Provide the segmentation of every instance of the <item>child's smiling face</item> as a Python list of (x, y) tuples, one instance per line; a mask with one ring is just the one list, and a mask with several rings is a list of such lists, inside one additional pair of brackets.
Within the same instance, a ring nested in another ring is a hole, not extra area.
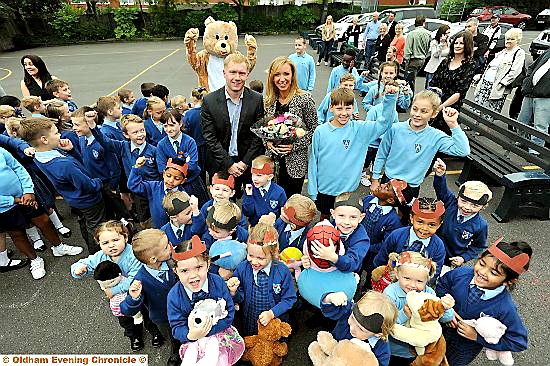
[(262, 246), (255, 244), (250, 244), (250, 242), (247, 246), (247, 259), (250, 264), (255, 271), (259, 271), (267, 266), (272, 260), (271, 255), (265, 253)]
[(458, 197), (457, 204), (461, 215), (466, 217), (472, 215), (480, 211), (485, 207), (482, 205), (476, 204), (462, 198), (463, 197)]
[(491, 255), (487, 255), (478, 259), (474, 266), (474, 284), (481, 288), (493, 289), (505, 284), (506, 280), (506, 274), (500, 265), (499, 266), (496, 258)]
[(427, 219), (411, 213), (411, 222), (413, 229), (415, 233), (419, 239), (425, 239), (429, 238), (434, 235), (439, 228), (441, 226), (442, 222), (441, 218)]
[(230, 187), (224, 184), (212, 184), (210, 187), (210, 192), (215, 202), (219, 201), (223, 199), (228, 199), (232, 197), (235, 193), (235, 191)]
[(413, 291), (422, 291), (425, 289), (429, 276), (426, 270), (420, 268), (409, 266), (404, 265), (398, 267), (395, 271), (396, 275), (400, 288), (406, 293)]
[(358, 208), (350, 206), (339, 206), (334, 209), (331, 209), (331, 214), (335, 222), (336, 226), (341, 233), (345, 235), (352, 233), (358, 226), (363, 219), (365, 215)]
[(183, 285), (185, 287), (193, 292), (199, 292), (207, 278), (208, 268), (208, 264), (206, 260), (201, 256), (197, 256), (195, 257), (184, 260), (177, 261), (177, 264), (174, 270), (180, 281)]
[(185, 178), (183, 174), (179, 171), (173, 168), (168, 168), (164, 170), (163, 175), (163, 179), (166, 189), (170, 190), (178, 186), (184, 182)]

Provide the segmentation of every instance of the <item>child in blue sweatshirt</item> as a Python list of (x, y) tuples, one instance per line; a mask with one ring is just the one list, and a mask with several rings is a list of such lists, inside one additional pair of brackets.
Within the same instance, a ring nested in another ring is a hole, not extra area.
[(443, 265), (445, 257), (445, 248), (443, 243), (439, 237), (435, 234), (441, 225), (443, 221), (445, 210), (443, 202), (428, 198), (422, 197), (415, 200), (412, 206), (410, 217), (412, 226), (400, 228), (395, 230), (385, 238), (374, 260), (374, 267), (388, 264), (389, 254), (393, 252), (398, 253), (405, 251), (411, 251), (418, 252), (431, 259), (437, 264), (436, 277), (438, 277)]
[(488, 225), (486, 220), (478, 213), (488, 206), (493, 194), (486, 184), (479, 181), (467, 181), (459, 187), (458, 196), (454, 195), (447, 186), (445, 173), (446, 169), (445, 163), (439, 157), (434, 164), (435, 174), (433, 184), (438, 199), (444, 202), (446, 210), (446, 218), (437, 233), (444, 243), (446, 248), (445, 269), (449, 270), (453, 267), (458, 267), (468, 261), (477, 257), (487, 246)]
[(380, 366), (388, 366), (391, 354), (388, 339), (391, 330), (396, 322), (398, 314), (395, 304), (385, 295), (378, 292), (369, 291), (363, 295), (359, 301), (355, 304), (350, 298), (349, 300), (344, 292), (329, 293), (322, 296), (321, 305), (321, 310), (324, 316), (337, 321), (337, 322), (332, 334), (337, 341), (355, 338), (359, 340), (364, 341), (369, 345), (376, 357)]
[(202, 110), (202, 98), (208, 94), (208, 90), (204, 87), (195, 87), (191, 93), (193, 107), (186, 111), (183, 116), (184, 127), (187, 134), (196, 142), (198, 154), (198, 165), (201, 171), (200, 176), (204, 184), (207, 185), (205, 165), (207, 146), (206, 145), (206, 140), (202, 134), (201, 119), (200, 115)]
[(120, 305), (121, 312), (127, 316), (132, 316), (138, 313), (143, 307), (147, 308), (150, 320), (158, 327), (159, 333), (153, 335), (155, 347), (160, 347), (164, 339), (170, 339), (171, 351), (167, 364), (169, 366), (179, 366), (181, 362), (178, 354), (181, 342), (174, 338), (168, 321), (167, 304), (167, 297), (170, 290), (178, 281), (175, 273), (169, 268), (168, 263), (171, 255), (170, 244), (166, 235), (158, 229), (148, 229), (138, 232), (132, 239), (132, 250), (137, 260), (143, 264), (135, 276), (129, 288), (127, 297)]
[(140, 118), (144, 118), (144, 112), (147, 106), (147, 101), (152, 95), (152, 90), (156, 83), (149, 82), (145, 82), (140, 85), (140, 90), (143, 96), (135, 101), (130, 114), (138, 115)]
[(100, 178), (91, 178), (89, 173), (83, 165), (76, 159), (61, 152), (56, 149), (71, 150), (73, 146), (70, 141), (61, 139), (57, 128), (50, 119), (38, 118), (29, 118), (21, 121), (20, 133), (22, 138), (36, 149), (35, 160), (38, 167), (49, 179), (59, 194), (61, 194), (68, 205), (78, 213), (80, 226), (86, 230), (82, 235), (86, 242), (90, 255), (99, 250), (99, 246), (93, 241), (94, 233), (101, 222), (105, 221), (105, 207), (102, 195), (102, 182)]
[(360, 79), (359, 75), (355, 66), (356, 51), (348, 47), (344, 52), (342, 59), (342, 64), (338, 66), (333, 68), (329, 77), (326, 94), (330, 93), (337, 88), (340, 81), (341, 76), (347, 73), (351, 73), (357, 81)]
[[(531, 247), (526, 242), (496, 242), (483, 252), (473, 268), (464, 266), (460, 267), (448, 272), (438, 280), (436, 291), (438, 295), (450, 293), (456, 301), (454, 318), (442, 329), (447, 345), (446, 356), (450, 365), (467, 365), (474, 360), (484, 347), (492, 350), (518, 352), (526, 350), (528, 345), (527, 330), (518, 314), (517, 309), (508, 290), (518, 281), (520, 275), (528, 269), (532, 253)], [(473, 327), (467, 324), (461, 320), (478, 319), (483, 314), (496, 318), (506, 326), (506, 331), (496, 344), (489, 343), (480, 336)]]
[(251, 230), (247, 246), (247, 260), (239, 264), (234, 272), (234, 276), (226, 282), (235, 303), (242, 303), (244, 322), (244, 335), (255, 335), (258, 331), (258, 321), (265, 326), (274, 318), (279, 318), (284, 321), (288, 321), (289, 316), (288, 312), (293, 306), (297, 299), (296, 292), (292, 276), (287, 266), (283, 263), (277, 260), (279, 251), (278, 250), (277, 233), (274, 227), (268, 224), (261, 222)]
[(286, 202), (281, 211), (281, 216), (275, 222), (275, 227), (279, 236), (279, 249), (281, 252), (288, 247), (294, 247), (302, 250), (304, 242), (306, 241), (307, 233), (317, 213), (315, 203), (308, 197), (298, 194), (293, 194)]
[(400, 92), (398, 97), (397, 106), (405, 110), (406, 110), (410, 107), (412, 95), (412, 91), (405, 81), (396, 82), (395, 79), (397, 77), (398, 69), (398, 64), (394, 62), (385, 62), (380, 65), (378, 83), (369, 89), (362, 102), (363, 109), (367, 112), (373, 107), (381, 102), (385, 90), (385, 86), (389, 84), (400, 86)]
[(151, 96), (153, 97), (148, 98), (145, 111), (144, 110), (143, 115), (144, 123), (147, 135), (147, 142), (153, 145), (153, 146), (157, 146), (158, 142), (166, 136), (161, 120), (161, 118), (166, 109), (166, 105), (164, 101), (157, 97)]
[[(327, 93), (319, 105), (317, 109), (318, 125), (328, 122), (334, 118), (333, 114), (330, 110), (331, 93)], [(349, 89), (353, 91), (355, 86), (356, 81), (353, 75), (349, 73), (345, 73), (340, 79), (338, 87), (343, 88)], [(354, 98), (354, 103), (353, 118), (357, 120), (359, 119), (359, 117), (357, 101)]]
[(124, 88), (119, 90), (117, 94), (121, 104), (122, 114), (123, 115), (130, 114), (132, 113), (132, 109), (135, 103), (136, 99), (136, 98), (133, 91), (129, 89)]
[(250, 225), (255, 226), (258, 222), (260, 217), (268, 214), (273, 211), (277, 218), (280, 214), (281, 210), (287, 199), (285, 191), (277, 183), (273, 182), (274, 174), (274, 161), (269, 157), (264, 155), (260, 155), (253, 160), (251, 165), (252, 181), (253, 185), (247, 183), (244, 197), (242, 201), (242, 212), (248, 219)]
[(101, 96), (96, 103), (96, 110), (103, 121), (101, 127), (101, 131), (103, 134), (111, 139), (122, 141), (126, 140), (121, 127), (121, 121), (122, 111), (119, 98), (115, 96)]
[[(396, 262), (395, 274), (397, 281), (385, 288), (383, 293), (391, 299), (396, 305), (398, 312), (396, 323), (403, 325), (411, 318), (411, 312), (406, 303), (406, 295), (411, 291), (426, 292), (435, 296), (435, 292), (431, 287), (427, 286), (428, 281), (434, 278), (436, 264), (430, 259), (417, 252), (403, 252), (399, 256)], [(409, 344), (397, 340), (390, 336), (391, 357), (390, 361), (390, 365), (409, 365), (414, 361), (415, 357), (410, 351), (411, 347)], [(437, 294), (441, 297), (441, 303), (445, 309), (445, 313), (439, 321), (443, 323), (450, 321), (454, 315), (453, 307), (455, 303), (455, 299), (447, 292), (442, 292)]]
[(388, 86), (387, 94), (384, 98), (384, 114), (377, 122), (367, 121), (356, 121), (352, 119), (354, 98), (353, 91), (346, 89), (336, 89), (331, 94), (331, 110), (334, 114), (334, 120), (319, 126), (314, 132), (308, 165), (308, 192), (311, 198), (316, 201), (317, 207), (326, 219), (334, 202), (334, 197), (344, 192), (351, 192), (357, 189), (369, 143), (380, 137), (391, 125), (390, 117), (395, 109), (395, 103), (398, 89), (392, 86)]
[(156, 154), (159, 173), (164, 170), (168, 158), (178, 158), (186, 161), (189, 167), (189, 170), (186, 181), (182, 184), (188, 194), (193, 195), (198, 198), (200, 207), (209, 200), (203, 181), (199, 178), (200, 170), (198, 163), (198, 153), (196, 144), (193, 138), (182, 132), (183, 125), (181, 113), (176, 108), (172, 108), (165, 111), (160, 118), (166, 136), (158, 142)]
[[(373, 169), (371, 189), (375, 189), (380, 182), (380, 177), (384, 181), (394, 178), (406, 181), (411, 187), (415, 188), (414, 197), (418, 196), (419, 188), (437, 152), (441, 152), (455, 156), (467, 156), (470, 152), (469, 144), (465, 134), (458, 125), (458, 111), (452, 108), (444, 108), (441, 112), (452, 133), (452, 137), (428, 125), (429, 121), (440, 113), (441, 100), (437, 94), (428, 90), (424, 90), (414, 96), (411, 112), (411, 117), (408, 121), (394, 124), (385, 134), (375, 159)], [(381, 176), (384, 169), (384, 177)]]
[[(189, 196), (186, 192), (180, 191), (176, 191), (172, 192), (168, 192), (162, 201), (162, 205), (169, 217), (169, 222), (160, 228), (167, 236), (170, 243), (174, 246), (191, 239), (195, 232), (192, 225), (193, 217), (197, 217), (199, 213), (197, 201), (197, 198), (193, 196)], [(195, 211), (197, 215), (194, 215)]]

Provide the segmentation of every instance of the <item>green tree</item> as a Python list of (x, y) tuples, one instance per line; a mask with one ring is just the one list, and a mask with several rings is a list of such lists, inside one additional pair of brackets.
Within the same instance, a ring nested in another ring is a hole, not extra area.
[(27, 33), (33, 35), (32, 27), (30, 27), (27, 21), (26, 17), (36, 16), (50, 19), (55, 12), (61, 8), (67, 1), (59, 0), (0, 0), (0, 4), (3, 5), (2, 8), (6, 8), (6, 10), (11, 12), (24, 26)]

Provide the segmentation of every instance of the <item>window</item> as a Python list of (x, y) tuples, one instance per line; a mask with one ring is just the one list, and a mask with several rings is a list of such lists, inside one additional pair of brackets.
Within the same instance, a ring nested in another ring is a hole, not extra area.
[(481, 14), (483, 12), (483, 8), (478, 8), (474, 9), (471, 13), (472, 14)]
[(415, 10), (407, 10), (403, 11), (403, 19), (412, 19), (416, 18), (416, 14), (417, 15)]

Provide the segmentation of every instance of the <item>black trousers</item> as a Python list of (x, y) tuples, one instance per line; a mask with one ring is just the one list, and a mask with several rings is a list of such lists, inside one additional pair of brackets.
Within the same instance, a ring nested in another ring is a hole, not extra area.
[(143, 328), (145, 327), (150, 334), (155, 335), (160, 333), (160, 331), (156, 324), (151, 321), (149, 317), (149, 313), (146, 307), (142, 306), (140, 310), (142, 314), (143, 318), (143, 324), (134, 324), (134, 320), (133, 317), (123, 316), (117, 317), (120, 325), (124, 330), (124, 336), (131, 338), (142, 338)]
[(168, 322), (157, 322), (156, 325), (159, 330), (165, 338), (170, 340), (171, 348), (171, 354), (179, 354), (179, 350), (181, 345), (181, 342), (173, 337), (171, 328)]
[(284, 190), (288, 198), (294, 194), (301, 194), (304, 183), (305, 177), (299, 178), (294, 178), (289, 175), (288, 172), (285, 159), (280, 157), (279, 164), (279, 172), (277, 182)]
[(88, 208), (78, 209), (71, 206), (71, 210), (78, 216), (78, 221), (81, 233), (82, 236), (87, 245), (89, 254), (94, 254), (101, 249), (94, 239), (94, 232), (102, 222), (106, 221), (105, 205), (103, 199), (99, 203)]
[(336, 197), (334, 196), (324, 194), (319, 192), (317, 195), (317, 198), (315, 202), (318, 210), (322, 214), (326, 216), (330, 216), (330, 209), (333, 209)]

